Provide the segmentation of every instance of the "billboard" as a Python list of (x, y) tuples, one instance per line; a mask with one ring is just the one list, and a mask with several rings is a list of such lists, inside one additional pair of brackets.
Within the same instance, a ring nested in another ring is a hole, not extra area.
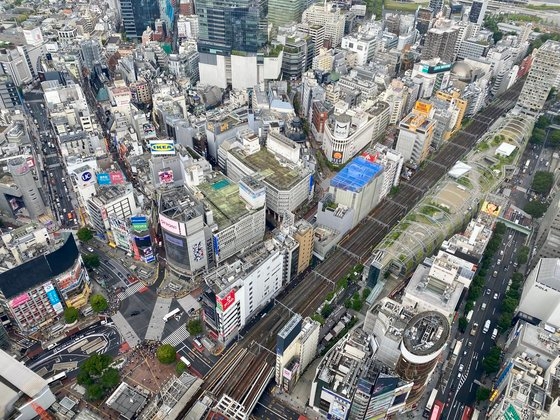
[(193, 257), (194, 261), (199, 261), (203, 259), (204, 257), (204, 248), (201, 241), (199, 241), (192, 245), (192, 247)]
[(499, 205), (486, 201), (485, 200), (482, 207), (482, 211), (496, 218), (499, 214), (501, 209)]
[(169, 184), (174, 182), (173, 170), (168, 168), (167, 168), (158, 172), (158, 176), (160, 184)]
[(363, 158), (369, 162), (376, 162), (378, 158), (379, 154), (378, 153), (372, 154), (367, 152), (363, 152), (361, 155)]
[(83, 185), (90, 184), (95, 181), (95, 177), (93, 171), (88, 169), (78, 174), (78, 180), (79, 184), (83, 186)]
[(217, 310), (222, 311), (222, 312), (227, 310), (234, 302), (235, 304), (235, 291), (233, 288), (222, 300), (217, 294), (216, 297)]
[(331, 160), (333, 164), (341, 164), (343, 159), (343, 152), (337, 151), (333, 151), (331, 155)]
[(109, 173), (110, 183), (113, 184), (123, 184), (125, 183), (125, 179), (123, 173), (120, 171), (112, 171), (110, 172)]
[(110, 185), (111, 183), (111, 179), (109, 174), (107, 173), (98, 173), (97, 176), (97, 181), (99, 185)]
[(30, 156), (26, 158), (26, 162), (28, 167), (31, 168), (35, 167), (35, 162), (33, 156)]
[(10, 301), (10, 305), (13, 309), (14, 308), (23, 304), (30, 300), (30, 298), (28, 293), (25, 293), (18, 296)]
[(434, 66), (422, 65), (421, 70), (422, 73), (434, 74), (437, 73), (448, 71), (451, 69), (452, 65), (450, 64), (442, 64)]
[(63, 312), (62, 303), (61, 305), (59, 297), (51, 282), (48, 283), (44, 285), (44, 290), (50, 303), (57, 314)]
[(213, 236), (213, 246), (214, 252), (216, 256), (219, 256), (220, 252), (219, 238), (218, 237), (215, 233)]
[(292, 379), (292, 375), (294, 373), (290, 370), (286, 368), (284, 368), (283, 371), (283, 376), (286, 380), (290, 381)]
[(175, 155), (175, 149), (174, 140), (170, 139), (168, 140), (154, 140), (149, 142), (150, 151), (152, 155)]
[(148, 230), (148, 218), (145, 216), (134, 216), (130, 218), (131, 225), (133, 230), (137, 232)]
[(418, 101), (415, 104), (414, 109), (419, 112), (423, 114), (427, 115), (431, 112), (432, 108), (432, 105), (426, 102)]
[(163, 230), (173, 233), (177, 235), (181, 235), (181, 231), (180, 229), (179, 222), (177, 222), (160, 214), (159, 217), (159, 222)]

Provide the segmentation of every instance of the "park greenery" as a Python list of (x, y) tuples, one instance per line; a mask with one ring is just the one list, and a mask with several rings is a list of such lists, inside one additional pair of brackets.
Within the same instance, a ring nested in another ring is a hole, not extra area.
[(77, 235), (78, 239), (82, 242), (87, 242), (93, 238), (93, 232), (87, 227), (82, 227), (77, 231)]
[(77, 321), (79, 317), (79, 312), (77, 308), (70, 306), (64, 309), (64, 317), (65, 321), (67, 324), (71, 324)]
[(160, 363), (165, 364), (169, 364), (173, 363), (176, 359), (176, 351), (174, 347), (170, 344), (164, 344), (160, 346), (159, 346), (157, 350), (156, 351), (156, 356)]
[(192, 319), (194, 320), (190, 320), (187, 324), (186, 327), (190, 335), (195, 336), (200, 335), (203, 331), (203, 326), (202, 322), (198, 319)]
[(105, 311), (108, 307), (108, 303), (105, 297), (100, 294), (93, 294), (90, 299), (90, 303), (91, 307), (94, 312), (99, 313)]
[(543, 171), (537, 171), (534, 176), (531, 187), (533, 191), (544, 196), (548, 195), (553, 185), (554, 181), (554, 177), (551, 172)]
[(77, 383), (85, 387), (87, 398), (91, 400), (99, 400), (103, 398), (116, 386), (120, 383), (120, 376), (118, 370), (110, 366), (113, 360), (111, 356), (104, 354), (95, 354), (90, 357), (81, 365), (77, 378)]
[(97, 254), (82, 254), (82, 259), (86, 268), (88, 269), (92, 269), (97, 268), (100, 266), (100, 262), (99, 257)]

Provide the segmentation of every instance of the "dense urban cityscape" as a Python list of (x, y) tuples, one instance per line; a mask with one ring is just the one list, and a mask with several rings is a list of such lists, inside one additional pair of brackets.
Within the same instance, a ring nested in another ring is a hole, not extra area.
[(0, 28), (0, 188), (0, 414), (4, 419), (79, 420), (304, 420), (309, 419), (560, 420), (560, 4), (555, 0), (357, 0), (316, 2), (307, 0), (216, 1), (206, 0), (1, 0)]

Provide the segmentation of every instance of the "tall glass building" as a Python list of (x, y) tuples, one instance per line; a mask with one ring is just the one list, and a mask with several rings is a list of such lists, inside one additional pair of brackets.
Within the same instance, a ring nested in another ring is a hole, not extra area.
[(195, 11), (199, 17), (199, 41), (198, 45), (199, 53), (207, 53), (213, 55), (229, 56), (232, 51), (243, 53), (255, 53), (267, 42), (267, 32), (266, 17), (267, 11), (267, 0), (195, 0)]
[(130, 39), (139, 39), (149, 25), (153, 30), (155, 20), (160, 18), (160, 4), (159, 0), (120, 0), (121, 15), (126, 36)]

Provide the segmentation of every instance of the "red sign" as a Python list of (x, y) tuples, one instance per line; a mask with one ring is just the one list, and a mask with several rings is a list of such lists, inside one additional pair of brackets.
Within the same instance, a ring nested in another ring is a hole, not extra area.
[(365, 158), (367, 161), (372, 162), (376, 162), (377, 158), (378, 158), (378, 154), (372, 154), (365, 152), (360, 155)]
[(119, 171), (112, 171), (109, 173), (111, 184), (124, 184), (125, 182), (124, 175)]
[(216, 295), (216, 300), (218, 307), (221, 311), (226, 311), (235, 301), (235, 290), (233, 289), (222, 299), (217, 296)]
[(26, 158), (27, 165), (29, 168), (33, 168), (35, 165), (34, 158), (31, 156), (30, 156)]

